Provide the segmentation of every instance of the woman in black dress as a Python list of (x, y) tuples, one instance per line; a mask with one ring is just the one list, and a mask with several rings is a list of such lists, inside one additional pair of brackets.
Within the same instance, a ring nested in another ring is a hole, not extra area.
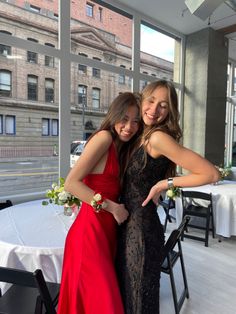
[[(129, 219), (119, 227), (117, 262), (118, 276), (126, 314), (159, 314), (159, 291), (160, 271), (164, 241), (164, 232), (157, 213), (157, 203), (162, 191), (174, 186), (184, 187), (201, 185), (218, 181), (219, 173), (213, 165), (201, 156), (182, 146), (178, 143), (181, 136), (181, 131), (179, 125), (179, 118), (177, 94), (173, 84), (164, 80), (160, 80), (147, 85), (142, 92), (142, 106), (141, 110), (144, 127), (143, 133), (134, 148), (127, 166), (123, 182), (122, 201), (129, 212)], [(175, 176), (176, 164), (188, 170), (189, 174), (179, 177)]]

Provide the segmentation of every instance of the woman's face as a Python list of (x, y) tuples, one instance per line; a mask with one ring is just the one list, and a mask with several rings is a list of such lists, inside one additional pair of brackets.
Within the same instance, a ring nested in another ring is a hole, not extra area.
[(143, 100), (142, 105), (142, 117), (145, 125), (150, 126), (154, 124), (157, 124), (165, 120), (169, 112), (169, 102), (168, 91), (166, 87), (164, 87), (160, 86), (155, 89), (148, 97)]
[(126, 142), (128, 141), (135, 135), (139, 128), (139, 124), (140, 122), (138, 108), (135, 106), (130, 106), (126, 112), (125, 116), (121, 121), (116, 123), (115, 126), (115, 131), (117, 132), (118, 136), (121, 141)]

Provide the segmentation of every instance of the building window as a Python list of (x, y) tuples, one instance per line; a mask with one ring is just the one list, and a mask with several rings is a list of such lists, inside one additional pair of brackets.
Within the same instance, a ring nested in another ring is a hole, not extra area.
[(8, 114), (5, 118), (5, 133), (8, 135), (15, 135), (15, 116), (9, 115)]
[(28, 100), (34, 100), (34, 101), (38, 100), (38, 80), (37, 76), (32, 75), (28, 75), (28, 81), (27, 79), (28, 89)]
[[(97, 68), (93, 68), (92, 71), (92, 75), (93, 77), (100, 78), (101, 76), (101, 70)], [(93, 57), (94, 60), (100, 61), (102, 60), (96, 57)]]
[(0, 96), (9, 97), (11, 97), (11, 72), (6, 70), (0, 70)]
[(92, 93), (92, 107), (95, 108), (100, 108), (100, 89), (96, 88), (93, 88)]
[[(0, 55), (5, 56), (11, 55), (11, 46), (3, 45), (5, 44), (0, 44)], [(0, 34), (1, 33), (9, 35), (13, 35), (9, 32), (4, 30), (0, 30)]]
[(81, 104), (86, 107), (87, 105), (87, 86), (83, 85), (79, 85), (78, 88), (78, 104)]
[[(31, 51), (27, 51), (27, 61), (31, 63), (37, 63), (37, 53)], [(27, 40), (37, 43), (38, 43), (38, 41), (32, 38), (27, 38)]]
[(50, 135), (54, 136), (58, 136), (59, 132), (59, 126), (58, 119), (52, 119), (52, 124), (51, 122), (52, 126), (51, 131), (53, 132), (51, 132), (52, 134)]
[(54, 80), (52, 79), (46, 78), (45, 81), (45, 101), (48, 102), (53, 103), (54, 101)]
[[(125, 75), (123, 74), (119, 74), (119, 76), (118, 80), (119, 84), (125, 84)], [(127, 68), (123, 65), (120, 65), (121, 68)]]
[(59, 132), (59, 123), (58, 119), (54, 119), (42, 118), (42, 135), (45, 136), (58, 136)]
[(4, 116), (5, 115), (0, 115), (0, 134), (13, 135), (15, 135), (16, 131), (15, 118), (16, 117), (12, 115), (8, 115)]
[(103, 11), (101, 7), (99, 7), (98, 10), (98, 15), (99, 21), (102, 21), (102, 11)]
[(5, 56), (11, 55), (11, 47), (9, 46), (5, 46), (7, 45), (0, 44), (0, 55)]
[(49, 136), (50, 134), (50, 119), (44, 118), (42, 120), (42, 135), (45, 136)]
[[(52, 67), (54, 67), (54, 57), (46, 55), (45, 56), (45, 66)], [(55, 47), (54, 45), (49, 43), (45, 43), (46, 46)]]
[[(78, 67), (79, 73), (82, 74), (87, 74), (87, 66), (82, 64), (79, 64)], [(79, 53), (80, 56), (88, 57), (89, 56), (83, 53)]]
[(3, 134), (3, 115), (0, 115), (0, 134)]
[(30, 11), (37, 12), (35, 13), (40, 13), (40, 7), (34, 6), (35, 5), (30, 5)]
[(93, 5), (89, 3), (86, 3), (86, 15), (89, 17), (93, 17)]

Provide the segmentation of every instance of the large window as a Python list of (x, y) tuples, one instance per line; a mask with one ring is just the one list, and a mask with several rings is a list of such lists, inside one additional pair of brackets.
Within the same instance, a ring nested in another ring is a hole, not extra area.
[(9, 97), (11, 96), (11, 72), (6, 70), (0, 70), (0, 96)]
[[(159, 29), (151, 25), (146, 23), (142, 23), (140, 31), (141, 33), (141, 47), (140, 56), (143, 60), (144, 57), (147, 61), (146, 64), (143, 64), (142, 69), (144, 74), (149, 73), (153, 73), (151, 75), (161, 79), (173, 79), (174, 73), (173, 65), (175, 52), (175, 42), (176, 40), (172, 37), (165, 34)], [(142, 87), (145, 86), (145, 82), (142, 83)]]
[(236, 101), (235, 90), (236, 92), (235, 85), (235, 78), (236, 74), (235, 70), (236, 66), (236, 62), (231, 61), (228, 65), (228, 73), (227, 88), (227, 92), (228, 100), (226, 106), (226, 116), (225, 139), (225, 163), (228, 167), (228, 165), (233, 165), (231, 166), (236, 167)]
[[(1, 16), (1, 29), (12, 34), (0, 34), (0, 71), (0, 96), (4, 98), (0, 105), (7, 104), (0, 113), (1, 117), (0, 128), (2, 132), (1, 140), (8, 139), (0, 144), (6, 146), (12, 156), (22, 157), (23, 152), (27, 158), (37, 157), (40, 162), (42, 157), (47, 157), (54, 166), (49, 169), (47, 175), (39, 175), (34, 182), (42, 183), (41, 187), (35, 185), (33, 191), (40, 191), (43, 197), (47, 188), (57, 179), (59, 175), (64, 177), (68, 172), (69, 150), (67, 145), (74, 140), (83, 140), (85, 133), (90, 134), (98, 129), (112, 101), (119, 93), (130, 90), (140, 91), (140, 82), (148, 82), (160, 77), (171, 77), (174, 81), (178, 82), (174, 75), (174, 62), (147, 52), (137, 46), (133, 47), (136, 43), (144, 40), (144, 34), (138, 32), (141, 28), (139, 16), (133, 11), (126, 12), (119, 4), (119, 9), (114, 7), (116, 2), (83, 0), (79, 1), (59, 1), (55, 0), (34, 2), (16, 1), (2, 2), (3, 11), (16, 18), (12, 20), (6, 17)], [(21, 193), (24, 185), (22, 181), (16, 189), (20, 177), (16, 175), (16, 179), (14, 183), (15, 193)], [(59, 156), (60, 174), (58, 174), (58, 160), (52, 159), (55, 145), (59, 148)], [(5, 116), (9, 116), (7, 131), (10, 135), (14, 131), (17, 137), (5, 136), (6, 126)], [(0, 195), (6, 195), (6, 189), (0, 183)], [(58, 136), (59, 123), (61, 137), (58, 144)], [(11, 58), (6, 58), (2, 55), (11, 53)], [(67, 34), (68, 26), (68, 18), (70, 18), (70, 29)], [(71, 5), (71, 16), (66, 16)], [(156, 31), (156, 25), (147, 25)], [(170, 38), (176, 42), (179, 35)], [(18, 118), (14, 122), (12, 113)], [(141, 58), (134, 59), (139, 53)]]
[(38, 100), (38, 77), (33, 75), (28, 75), (28, 100), (34, 100), (34, 101)]

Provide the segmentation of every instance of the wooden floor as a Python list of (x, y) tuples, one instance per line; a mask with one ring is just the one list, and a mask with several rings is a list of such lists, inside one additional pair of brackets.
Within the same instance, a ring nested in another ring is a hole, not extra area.
[[(182, 243), (185, 264), (189, 289), (190, 298), (185, 300), (180, 314), (236, 314), (236, 237), (226, 238), (222, 239), (222, 242), (218, 242), (218, 238), (214, 239), (210, 236), (209, 241), (209, 247), (205, 247), (203, 242), (189, 239), (185, 239)], [(160, 314), (175, 314), (169, 276), (162, 273), (161, 278), (160, 305)], [(175, 265), (175, 276), (177, 284), (177, 293), (182, 287), (182, 278), (179, 263)], [(167, 236), (176, 226), (175, 222), (167, 224)], [(163, 213), (158, 209), (161, 219), (163, 219)]]

